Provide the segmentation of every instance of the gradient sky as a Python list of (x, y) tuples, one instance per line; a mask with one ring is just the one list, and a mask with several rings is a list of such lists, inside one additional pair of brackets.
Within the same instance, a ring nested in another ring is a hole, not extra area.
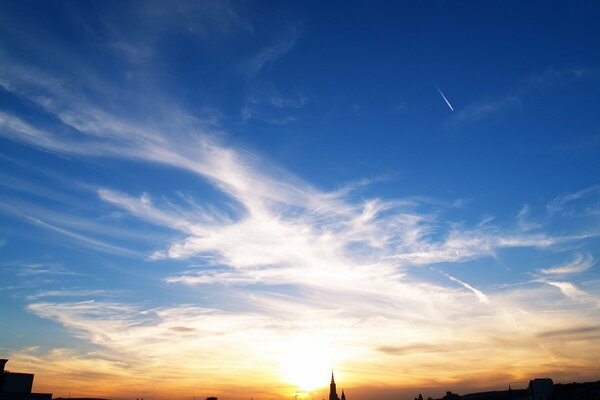
[(530, 378), (548, 376), (559, 382), (600, 380), (600, 27), (599, 2), (445, 1), (350, 2), (158, 1), (4, 1), (0, 3), (0, 356), (11, 359), (8, 369), (36, 373), (34, 390), (62, 395), (152, 399), (218, 396), (223, 399), (324, 397), (332, 368), (349, 399), (401, 398), (494, 388), (523, 387)]

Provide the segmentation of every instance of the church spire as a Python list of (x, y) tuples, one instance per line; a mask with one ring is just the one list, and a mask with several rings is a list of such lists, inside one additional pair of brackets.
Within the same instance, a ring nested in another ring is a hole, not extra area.
[(337, 394), (336, 385), (334, 378), (333, 372), (332, 370), (332, 374), (330, 386), (329, 400), (340, 400)]

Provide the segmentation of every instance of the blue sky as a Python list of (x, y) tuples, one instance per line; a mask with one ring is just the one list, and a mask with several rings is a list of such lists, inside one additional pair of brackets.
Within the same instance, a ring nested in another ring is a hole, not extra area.
[[(359, 399), (370, 384), (412, 398), (414, 388), (472, 389), (522, 383), (539, 374), (563, 381), (598, 379), (600, 303), (599, 259), (600, 173), (600, 52), (598, 48), (600, 6), (592, 2), (379, 2), (364, 4), (308, 2), (130, 2), (4, 2), (0, 7), (0, 312), (0, 350), (15, 367), (38, 371), (37, 386), (63, 396), (66, 382), (81, 395), (166, 397), (166, 393), (221, 393), (232, 398), (271, 397), (298, 392), (318, 396), (334, 368)], [(173, 376), (156, 372), (168, 367)]]

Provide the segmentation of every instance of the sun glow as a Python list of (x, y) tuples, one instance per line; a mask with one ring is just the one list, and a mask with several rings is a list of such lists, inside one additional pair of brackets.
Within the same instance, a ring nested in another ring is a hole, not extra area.
[(318, 341), (311, 338), (293, 341), (282, 355), (281, 364), (281, 373), (284, 380), (288, 383), (296, 386), (299, 390), (309, 392), (328, 384), (328, 377), (330, 376), (333, 364), (331, 353), (323, 344)]

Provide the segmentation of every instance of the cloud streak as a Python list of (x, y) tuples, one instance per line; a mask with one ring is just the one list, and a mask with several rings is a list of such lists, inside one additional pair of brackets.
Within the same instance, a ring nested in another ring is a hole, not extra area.
[(576, 192), (563, 195), (557, 197), (547, 204), (547, 209), (550, 214), (561, 213), (569, 212), (572, 213), (574, 204), (575, 204), (583, 199), (590, 197), (594, 198), (600, 196), (600, 185), (594, 185), (583, 189)]
[(454, 277), (447, 274), (445, 274), (448, 279), (449, 279), (460, 284), (460, 285), (474, 293), (476, 296), (482, 303), (487, 304), (489, 303), (489, 298), (484, 293), (470, 285)]
[(578, 254), (571, 262), (557, 266), (549, 268), (541, 268), (539, 271), (544, 274), (549, 275), (558, 275), (579, 273), (583, 272), (587, 270), (593, 266), (595, 262), (592, 256), (589, 254), (581, 255), (583, 254)]

